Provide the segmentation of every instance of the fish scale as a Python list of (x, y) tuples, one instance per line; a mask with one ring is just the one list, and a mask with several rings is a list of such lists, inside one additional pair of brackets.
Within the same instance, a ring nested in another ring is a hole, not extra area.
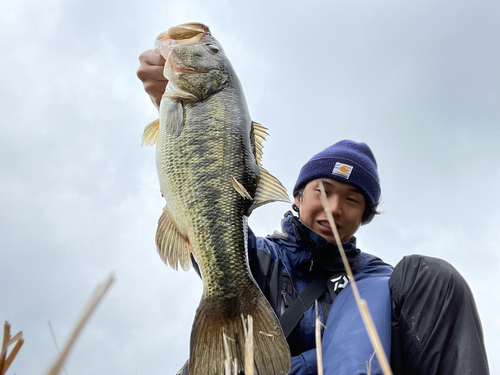
[[(195, 233), (193, 246), (206, 288), (205, 293), (207, 297), (227, 292), (229, 288), (223, 288), (231, 282), (244, 283), (239, 265), (246, 263), (246, 252), (244, 246), (244, 223), (242, 218), (247, 205), (244, 200), (230, 185), (231, 176), (243, 181), (251, 182), (250, 174), (256, 179), (255, 173), (249, 173), (233, 167), (236, 163), (227, 163), (226, 160), (243, 159), (242, 148), (231, 147), (231, 137), (227, 136), (228, 131), (236, 128), (214, 120), (204, 129), (194, 125), (198, 123), (186, 116), (186, 124), (181, 135), (177, 137), (168, 134), (164, 129), (160, 128), (160, 138), (170, 145), (164, 148), (158, 141), (158, 162), (163, 170), (172, 171), (164, 176), (165, 181), (162, 185), (167, 202), (172, 201), (172, 207), (176, 207), (180, 214), (173, 213), (174, 220), (178, 223), (185, 222), (181, 227), (190, 228)], [(228, 269), (220, 276), (213, 269), (222, 269), (223, 266)], [(200, 158), (199, 155), (220, 155), (221, 157)], [(196, 110), (192, 114), (186, 109), (190, 116), (196, 117)], [(210, 267), (213, 272), (203, 272)], [(214, 217), (222, 220), (214, 223)], [(225, 125), (229, 129), (219, 129)], [(168, 152), (159, 153), (167, 148)], [(184, 220), (175, 218), (182, 216)], [(216, 145), (213, 149), (209, 145)]]

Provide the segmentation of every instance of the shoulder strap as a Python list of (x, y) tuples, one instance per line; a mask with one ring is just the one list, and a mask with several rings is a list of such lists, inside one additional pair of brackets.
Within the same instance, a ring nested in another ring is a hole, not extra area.
[(302, 317), (305, 312), (314, 302), (317, 299), (326, 291), (327, 287), (326, 283), (329, 277), (325, 274), (318, 274), (297, 298), (295, 299), (281, 316), (279, 320), (281, 324), (285, 337), (288, 337)]

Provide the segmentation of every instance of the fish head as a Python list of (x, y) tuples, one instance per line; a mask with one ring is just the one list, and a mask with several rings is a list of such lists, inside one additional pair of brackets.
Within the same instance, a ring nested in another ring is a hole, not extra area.
[(220, 43), (212, 36), (208, 27), (199, 23), (189, 23), (173, 27), (158, 36), (155, 43), (155, 49), (166, 59), (164, 74), (169, 82), (166, 91), (166, 96), (173, 100), (180, 101), (194, 102), (204, 100), (222, 89), (223, 85), (228, 81), (228, 77), (232, 74), (232, 69)]

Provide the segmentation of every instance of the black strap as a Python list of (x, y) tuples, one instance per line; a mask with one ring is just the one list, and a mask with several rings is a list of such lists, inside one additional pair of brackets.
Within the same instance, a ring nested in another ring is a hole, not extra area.
[(289, 306), (279, 319), (285, 336), (288, 337), (302, 317), (306, 310), (326, 291), (327, 287), (326, 283), (329, 278), (327, 274), (318, 274), (304, 290)]

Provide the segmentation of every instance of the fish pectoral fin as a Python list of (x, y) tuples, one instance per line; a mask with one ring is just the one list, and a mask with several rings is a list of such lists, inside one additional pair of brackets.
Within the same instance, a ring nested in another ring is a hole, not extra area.
[(188, 238), (179, 231), (176, 224), (171, 216), (167, 206), (166, 205), (159, 220), (156, 236), (156, 243), (158, 252), (162, 260), (168, 265), (177, 271), (179, 263), (183, 270), (187, 271), (191, 266), (191, 259), (192, 247)]
[(231, 177), (231, 183), (233, 187), (244, 199), (253, 200), (252, 196), (250, 195), (244, 186), (240, 183), (233, 177)]
[(267, 128), (256, 122), (252, 122), (250, 137), (254, 156), (259, 167), (261, 166), (261, 164), (263, 153), (263, 143), (268, 135)]
[(150, 146), (155, 145), (158, 139), (159, 131), (159, 119), (156, 119), (147, 125), (144, 130), (142, 137), (142, 141), (141, 146)]
[(279, 201), (290, 203), (291, 202), (285, 187), (281, 183), (278, 179), (269, 173), (268, 171), (261, 167), (260, 170), (260, 178), (258, 182), (253, 204), (249, 211), (249, 214), (256, 208), (268, 203)]
[(183, 129), (184, 125), (184, 109), (182, 103), (178, 101), (174, 101), (176, 102), (172, 102), (167, 111), (166, 120), (166, 128), (167, 132), (176, 136), (180, 135)]

